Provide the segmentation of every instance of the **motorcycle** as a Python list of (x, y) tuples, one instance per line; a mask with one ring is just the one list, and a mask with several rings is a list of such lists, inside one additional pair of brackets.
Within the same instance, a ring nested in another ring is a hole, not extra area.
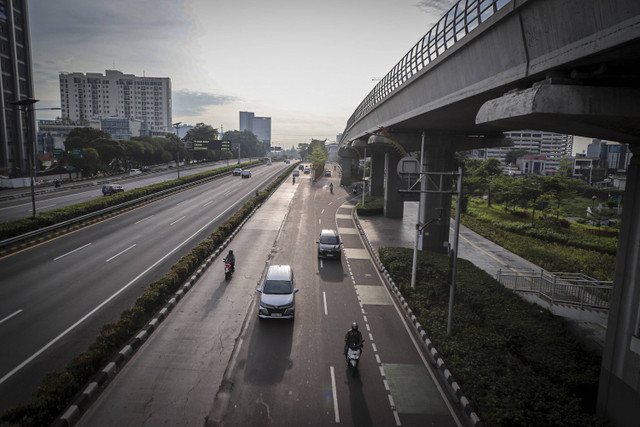
[(227, 280), (227, 281), (231, 279), (233, 272), (233, 267), (231, 261), (224, 260), (224, 266), (225, 280)]
[(356, 374), (356, 370), (358, 366), (360, 357), (362, 352), (362, 346), (352, 342), (348, 346), (346, 357), (346, 360), (348, 368), (353, 368), (352, 374), (354, 375)]

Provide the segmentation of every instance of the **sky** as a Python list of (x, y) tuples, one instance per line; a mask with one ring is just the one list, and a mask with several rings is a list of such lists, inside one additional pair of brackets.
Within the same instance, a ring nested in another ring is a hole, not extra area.
[[(192, 125), (204, 123), (223, 131), (239, 129), (239, 111), (250, 111), (261, 117), (271, 117), (272, 145), (288, 148), (315, 139), (334, 141), (358, 105), (375, 85), (452, 6), (454, 0), (104, 0), (29, 0), (32, 57), (38, 108), (59, 107), (59, 72), (104, 73), (108, 68), (139, 76), (170, 77), (172, 86), (173, 121)], [(37, 111), (37, 119), (55, 119), (60, 111)]]

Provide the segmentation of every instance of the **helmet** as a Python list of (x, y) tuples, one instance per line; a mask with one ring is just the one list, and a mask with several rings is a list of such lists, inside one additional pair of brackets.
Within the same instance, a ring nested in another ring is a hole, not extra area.
[(229, 255), (233, 255), (233, 250), (229, 250)]
[(358, 324), (355, 322), (353, 322), (352, 325), (352, 330), (353, 330), (357, 331), (358, 329)]

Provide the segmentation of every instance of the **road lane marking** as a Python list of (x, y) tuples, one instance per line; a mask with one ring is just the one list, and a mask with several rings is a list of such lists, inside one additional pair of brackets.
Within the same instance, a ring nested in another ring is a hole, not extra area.
[(340, 423), (337, 394), (336, 383), (335, 378), (334, 367), (330, 365), (330, 371), (332, 388), (335, 419), (335, 423)]
[(137, 245), (135, 244), (134, 244), (128, 248), (125, 249), (119, 253), (106, 260), (105, 262), (108, 262), (115, 258), (131, 249)]
[(201, 206), (204, 207), (205, 207), (214, 202), (214, 200), (212, 200), (208, 202)]
[(0, 324), (19, 314), (24, 310), (21, 309), (17, 311), (1, 320), (0, 319)]
[(328, 315), (327, 301), (326, 298), (326, 292), (323, 292), (324, 309), (325, 316), (326, 315)]
[(56, 206), (58, 204), (50, 204), (52, 205), (38, 206), (38, 210), (39, 208), (40, 210)]
[(185, 218), (187, 216), (184, 216), (182, 217), (171, 223), (170, 222), (170, 226), (171, 226), (179, 222)]
[(134, 223), (137, 224), (147, 221), (147, 220), (152, 218), (155, 215), (151, 215), (151, 216), (144, 218)]
[(217, 220), (227, 214), (233, 207), (232, 205), (192, 234), (157, 261), (117, 291), (56, 337), (0, 379), (0, 385), (23, 368), (74, 329), (123, 292), (129, 287), (187, 243)]
[(54, 261), (56, 261), (71, 254), (75, 252), (83, 249), (91, 245), (91, 243), (89, 243), (85, 245), (71, 251), (60, 256), (56, 258), (54, 258)]

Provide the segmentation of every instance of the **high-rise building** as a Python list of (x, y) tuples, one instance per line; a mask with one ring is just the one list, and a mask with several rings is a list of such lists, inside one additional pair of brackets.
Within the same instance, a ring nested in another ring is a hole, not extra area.
[(262, 142), (267, 146), (267, 150), (269, 150), (271, 143), (271, 117), (256, 117), (253, 112), (246, 112), (240, 111), (240, 131), (248, 130), (255, 134), (258, 140)]
[(27, 0), (0, 0), (0, 67), (2, 75), (0, 82), (0, 151), (0, 174), (12, 176), (29, 176), (29, 157), (35, 136), (35, 115), (33, 111), (24, 113), (11, 102), (27, 99), (34, 99), (34, 91)]
[(172, 109), (171, 82), (170, 78), (150, 77), (140, 77), (114, 70), (106, 70), (104, 75), (100, 73), (60, 73), (60, 92), (62, 112), (62, 117), (71, 120), (83, 120), (102, 117), (122, 117), (146, 122), (151, 131), (172, 132)]

